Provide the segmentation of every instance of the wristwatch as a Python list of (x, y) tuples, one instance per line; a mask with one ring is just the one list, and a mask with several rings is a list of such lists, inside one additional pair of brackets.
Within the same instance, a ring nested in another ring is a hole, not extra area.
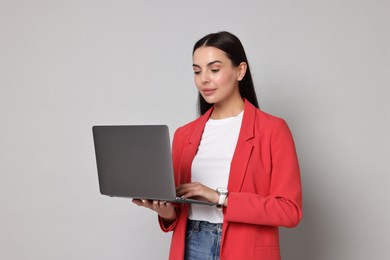
[(222, 208), (226, 200), (228, 194), (228, 190), (225, 188), (220, 187), (216, 189), (217, 194), (218, 192), (219, 198), (219, 199), (217, 207), (218, 207)]

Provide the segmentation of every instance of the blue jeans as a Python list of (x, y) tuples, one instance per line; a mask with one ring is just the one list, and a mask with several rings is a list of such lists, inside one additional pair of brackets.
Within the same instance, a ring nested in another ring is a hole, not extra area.
[(219, 260), (220, 252), (220, 246), (222, 230), (222, 224), (216, 224), (204, 221), (196, 221), (188, 219), (187, 223), (186, 232), (185, 255), (185, 260)]

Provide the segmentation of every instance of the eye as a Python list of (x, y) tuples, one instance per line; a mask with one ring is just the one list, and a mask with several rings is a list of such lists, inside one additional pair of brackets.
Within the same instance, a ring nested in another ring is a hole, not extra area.
[(215, 73), (219, 72), (220, 69), (211, 69), (212, 72)]
[(195, 76), (196, 75), (199, 75), (200, 73), (200, 71), (194, 71)]

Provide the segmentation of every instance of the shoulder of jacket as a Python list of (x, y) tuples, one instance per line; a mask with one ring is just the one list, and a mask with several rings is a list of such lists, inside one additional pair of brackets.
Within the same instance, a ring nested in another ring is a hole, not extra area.
[(282, 118), (263, 111), (259, 109), (256, 108), (256, 115), (257, 119), (260, 119), (261, 121), (270, 122), (278, 123), (286, 121)]
[(289, 128), (286, 122), (283, 118), (270, 114), (259, 109), (256, 109), (256, 120), (255, 120), (257, 127), (256, 127), (260, 132), (267, 133), (271, 135), (276, 131), (277, 132), (282, 131), (282, 132)]
[(177, 128), (175, 132), (175, 136), (178, 135), (183, 136), (187, 135), (191, 135), (191, 134), (196, 127), (198, 124), (199, 126), (202, 116), (200, 116), (192, 121), (187, 123), (186, 124), (181, 126)]
[[(266, 112), (256, 107), (248, 101), (246, 101), (246, 103), (244, 112), (244, 114), (246, 110), (249, 114), (249, 116), (250, 120), (254, 120), (258, 122), (264, 123), (271, 124), (271, 125), (278, 122), (285, 121), (281, 118)], [(254, 115), (254, 118), (252, 119), (251, 115)]]

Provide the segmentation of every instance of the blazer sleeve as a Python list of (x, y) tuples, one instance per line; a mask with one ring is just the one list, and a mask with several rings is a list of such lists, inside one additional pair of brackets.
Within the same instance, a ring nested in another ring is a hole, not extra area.
[[(264, 140), (269, 147), (270, 157), (268, 164), (270, 165), (270, 176), (269, 187), (264, 187), (262, 183), (255, 184), (259, 190), (259, 187), (269, 189), (269, 195), (265, 196), (261, 196), (256, 192), (230, 192), (228, 198), (228, 206), (225, 210), (225, 221), (247, 223), (261, 225), (278, 226), (293, 227), (298, 224), (302, 216), (302, 194), (299, 165), (292, 135), (287, 125), (284, 120), (278, 118), (268, 140)], [(252, 174), (261, 174), (259, 171)]]
[[(175, 132), (172, 144), (172, 157), (174, 174), (175, 186), (179, 185), (180, 179), (180, 161), (182, 150), (183, 145), (181, 145), (182, 141), (182, 138), (180, 138), (180, 128), (175, 131)], [(180, 205), (174, 203), (174, 205), (177, 216), (176, 220), (172, 222), (168, 222), (164, 221), (159, 215), (158, 218), (159, 224), (162, 231), (166, 232), (173, 231), (175, 228), (180, 217), (181, 209)]]

